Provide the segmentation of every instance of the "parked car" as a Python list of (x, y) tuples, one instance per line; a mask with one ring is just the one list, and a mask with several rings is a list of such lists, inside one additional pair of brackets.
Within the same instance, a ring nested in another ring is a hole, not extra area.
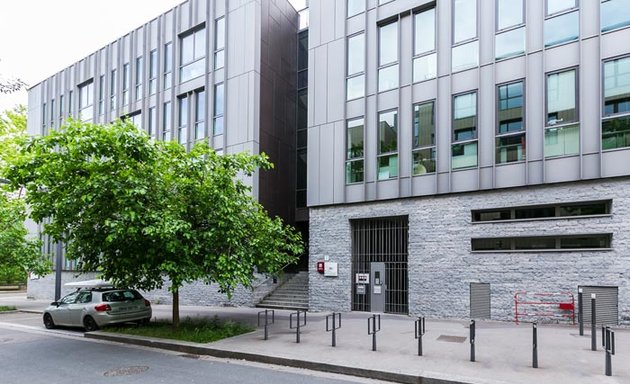
[(43, 316), (44, 326), (49, 329), (59, 326), (82, 327), (87, 331), (93, 331), (110, 324), (130, 322), (148, 322), (152, 315), (151, 303), (134, 289), (118, 289), (100, 280), (93, 280), (81, 283), (71, 283), (66, 285), (77, 287), (76, 291), (67, 295), (58, 301), (52, 303), (45, 310)]

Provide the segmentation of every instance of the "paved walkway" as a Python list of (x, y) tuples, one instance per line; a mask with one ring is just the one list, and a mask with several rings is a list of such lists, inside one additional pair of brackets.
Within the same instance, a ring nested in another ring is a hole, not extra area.
[[(426, 333), (423, 339), (423, 356), (417, 356), (417, 343), (414, 337), (414, 318), (405, 316), (381, 315), (381, 330), (377, 335), (377, 352), (372, 351), (372, 339), (367, 333), (367, 319), (371, 314), (354, 312), (342, 314), (342, 326), (337, 333), (337, 347), (331, 347), (331, 334), (325, 331), (325, 313), (308, 313), (306, 326), (302, 330), (300, 344), (296, 343), (295, 331), (289, 329), (289, 311), (275, 311), (275, 323), (268, 328), (269, 340), (263, 340), (263, 330), (259, 328), (252, 333), (203, 345), (183, 342), (168, 342), (160, 347), (191, 353), (240, 358), (411, 383), (563, 383), (582, 384), (605, 383), (630, 383), (630, 329), (616, 329), (616, 355), (612, 357), (613, 377), (604, 376), (605, 353), (601, 350), (600, 329), (598, 335), (598, 351), (591, 351), (590, 331), (585, 329), (585, 336), (579, 336), (577, 326), (541, 325), (538, 331), (538, 353), (539, 369), (532, 368), (532, 328), (530, 324), (517, 325), (505, 322), (477, 322), (476, 351), (476, 362), (470, 362), (470, 351), (468, 322), (460, 321), (426, 320)], [(255, 325), (258, 308), (225, 308), (182, 306), (182, 316), (215, 316), (239, 320)], [(21, 309), (40, 311), (49, 303), (40, 301), (26, 300), (23, 294), (0, 294), (0, 305), (15, 305)], [(154, 305), (154, 315), (159, 318), (169, 318), (170, 306)], [(157, 346), (150, 339), (136, 338), (130, 342)], [(107, 336), (103, 331), (89, 336), (102, 338)]]

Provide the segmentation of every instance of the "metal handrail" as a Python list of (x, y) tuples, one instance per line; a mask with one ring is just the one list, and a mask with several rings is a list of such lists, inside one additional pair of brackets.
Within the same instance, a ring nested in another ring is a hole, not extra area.
[(273, 275), (269, 275), (268, 277), (258, 284), (254, 285), (252, 285), (251, 290), (254, 291), (265, 284), (271, 279), (278, 278), (279, 275), (286, 275), (285, 270), (288, 266), (295, 264), (293, 263), (287, 263), (279, 270), (278, 274)]

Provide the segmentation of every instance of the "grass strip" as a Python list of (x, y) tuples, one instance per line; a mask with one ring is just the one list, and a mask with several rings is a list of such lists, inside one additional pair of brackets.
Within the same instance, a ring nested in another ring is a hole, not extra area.
[(179, 328), (174, 329), (171, 322), (167, 321), (156, 321), (141, 325), (128, 325), (116, 326), (107, 328), (106, 331), (131, 335), (152, 337), (170, 339), (200, 343), (207, 343), (235, 336), (253, 331), (253, 328), (233, 321), (222, 321), (216, 316), (212, 318), (198, 318), (192, 319), (188, 317), (181, 321)]
[(0, 306), (0, 312), (12, 311), (16, 310), (16, 307), (14, 306)]

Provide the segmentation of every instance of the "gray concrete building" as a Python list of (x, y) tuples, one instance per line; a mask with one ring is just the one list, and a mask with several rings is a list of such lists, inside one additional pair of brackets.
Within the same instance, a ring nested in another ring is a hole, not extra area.
[[(279, 216), (289, 223), (295, 223), (296, 201), (296, 128), (297, 34), (299, 27), (298, 13), (287, 0), (188, 0), (98, 50), (29, 89), (28, 128), (30, 134), (44, 134), (59, 127), (69, 115), (87, 122), (106, 123), (121, 118), (128, 118), (157, 140), (174, 140), (188, 147), (200, 140), (206, 140), (220, 153), (266, 153), (275, 166), (273, 170), (256, 173), (251, 180), (252, 191), (272, 216)], [(226, 295), (218, 295), (216, 287), (191, 285), (189, 299), (201, 303), (218, 303), (227, 301)], [(29, 295), (35, 297), (52, 297), (54, 276), (29, 281)], [(236, 295), (232, 302), (253, 304), (260, 299), (259, 294), (244, 290)], [(64, 282), (75, 278), (72, 261), (64, 261)], [(45, 253), (54, 255), (56, 247), (46, 238)], [(154, 297), (169, 296), (159, 291)], [(267, 283), (260, 282), (263, 291)]]
[(571, 321), (580, 287), (590, 304), (590, 294), (595, 292), (602, 323), (630, 323), (630, 249), (627, 226), (630, 221), (630, 44), (630, 8), (626, 1), (530, 0), (351, 0), (310, 2), (308, 117), (308, 205), (310, 209), (310, 309), (319, 310), (388, 312), (450, 318), (539, 318), (549, 321)]

